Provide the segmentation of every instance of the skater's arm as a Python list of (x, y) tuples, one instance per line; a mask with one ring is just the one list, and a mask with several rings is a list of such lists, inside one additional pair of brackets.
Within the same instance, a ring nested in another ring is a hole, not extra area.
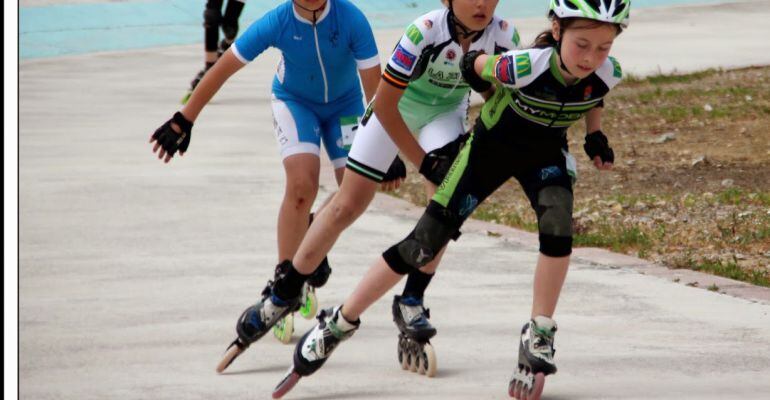
[(363, 69), (359, 69), (359, 73), (365, 96), (367, 105), (371, 102), (377, 90), (378, 85), (380, 80), (381, 73), (381, 69), (379, 63), (374, 67)]
[(425, 153), (417, 141), (411, 133), (398, 109), (398, 103), (404, 91), (383, 80), (379, 85), (377, 91), (375, 98), (374, 112), (383, 127), (405, 157), (419, 169)]
[(601, 129), (601, 119), (603, 108), (597, 106), (588, 111), (585, 118), (586, 128), (586, 132), (593, 132)]
[(187, 104), (182, 108), (181, 112), (189, 121), (194, 122), (203, 108), (233, 74), (242, 68), (245, 64), (238, 59), (233, 53), (232, 48), (225, 52), (211, 69), (207, 72), (199, 83), (195, 88)]

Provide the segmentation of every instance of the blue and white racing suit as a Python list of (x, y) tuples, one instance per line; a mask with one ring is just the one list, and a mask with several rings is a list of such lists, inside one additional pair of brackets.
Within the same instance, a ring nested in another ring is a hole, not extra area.
[(359, 120), (364, 111), (358, 69), (368, 69), (379, 65), (379, 58), (372, 30), (364, 14), (348, 0), (329, 0), (315, 24), (299, 15), (294, 8), (292, 1), (287, 1), (269, 12), (251, 25), (235, 42), (232, 48), (236, 57), (244, 63), (250, 62), (270, 46), (281, 50), (282, 56), (272, 86), (273, 99), (272, 104), (276, 134), (283, 158), (300, 153), (319, 154), (321, 139), (335, 168), (345, 167), (348, 149)]

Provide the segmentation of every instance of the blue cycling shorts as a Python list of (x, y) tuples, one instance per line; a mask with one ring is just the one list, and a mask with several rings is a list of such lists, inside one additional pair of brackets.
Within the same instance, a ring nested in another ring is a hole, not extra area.
[(329, 158), (335, 169), (345, 167), (349, 148), (361, 117), (364, 111), (364, 107), (360, 96), (351, 96), (326, 104), (313, 103), (290, 96), (283, 93), (280, 99), (273, 95), (271, 100), (276, 138), (279, 146), (281, 155), (283, 159), (295, 154), (306, 153), (320, 155), (320, 147), (322, 141)]

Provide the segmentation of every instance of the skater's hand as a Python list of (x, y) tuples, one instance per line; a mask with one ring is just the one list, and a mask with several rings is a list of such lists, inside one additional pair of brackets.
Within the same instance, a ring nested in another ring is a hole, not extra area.
[(158, 158), (163, 160), (167, 164), (178, 150), (181, 157), (183, 156), (189, 145), (193, 123), (186, 119), (180, 112), (176, 112), (173, 117), (156, 130), (150, 137), (149, 143), (155, 142), (153, 148), (153, 152), (158, 154)]
[(419, 172), (431, 183), (437, 186), (440, 186), (452, 165), (456, 157), (469, 137), (469, 134), (463, 134), (453, 141), (446, 144), (440, 148), (432, 150), (425, 155), (420, 165)]
[(595, 167), (600, 170), (611, 170), (614, 162), (614, 150), (609, 146), (607, 137), (603, 134), (601, 130), (597, 130), (586, 135), (585, 139), (584, 148), (585, 152), (592, 161)]
[(402, 184), (404, 180), (400, 178), (395, 180), (385, 182), (385, 181), (381, 182), (380, 186), (380, 190), (385, 192), (397, 190)]
[(603, 162), (600, 156), (595, 156), (593, 160), (593, 163), (595, 167), (599, 170), (612, 170), (613, 166), (613, 162)]
[(380, 187), (381, 191), (392, 191), (398, 189), (403, 182), (406, 176), (406, 167), (402, 159), (398, 156), (396, 156), (383, 178)]

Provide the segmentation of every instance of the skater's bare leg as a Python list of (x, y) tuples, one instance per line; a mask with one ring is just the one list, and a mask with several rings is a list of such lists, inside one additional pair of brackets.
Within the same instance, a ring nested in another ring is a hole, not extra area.
[(344, 303), (342, 309), (342, 313), (345, 319), (352, 321), (356, 321), (364, 311), (397, 284), (403, 276), (393, 271), (388, 265), (381, 255), (377, 260), (370, 268), (354, 290)]
[(215, 63), (219, 57), (217, 52), (215, 51), (209, 52), (211, 51), (206, 51), (205, 54), (205, 62), (207, 65)]
[(559, 296), (568, 271), (570, 258), (569, 256), (561, 257), (553, 257), (547, 256), (541, 253), (538, 259), (534, 279), (532, 317), (539, 316), (543, 316), (552, 317), (555, 311)]
[[(315, 211), (314, 213), (317, 214), (321, 212), (331, 201), (337, 192), (335, 191), (327, 196), (321, 203)], [(342, 168), (338, 168), (334, 170), (335, 178), (339, 187), (341, 183), (345, 168)]]
[[(334, 171), (335, 177), (336, 183), (337, 181), (338, 186), (341, 186), (345, 172), (346, 167), (342, 167), (340, 168), (336, 168)], [(331, 198), (327, 198), (327, 199), (324, 203), (324, 205), (327, 204), (330, 199)]]
[(310, 227), (295, 254), (293, 260), (293, 264), (298, 272), (305, 275), (311, 274), (331, 249), (341, 233), (357, 219), (366, 209), (373, 198), (379, 184), (356, 173), (346, 173), (339, 190), (334, 196), (331, 201), (321, 212), (316, 214), (314, 222)]
[(318, 155), (303, 153), (293, 155), (284, 159), (283, 163), (286, 176), (286, 184), (284, 198), (279, 211), (277, 233), (279, 262), (283, 260), (292, 259), (303, 238), (308, 227), (308, 219), (311, 208), (317, 194), (320, 169), (320, 161)]

